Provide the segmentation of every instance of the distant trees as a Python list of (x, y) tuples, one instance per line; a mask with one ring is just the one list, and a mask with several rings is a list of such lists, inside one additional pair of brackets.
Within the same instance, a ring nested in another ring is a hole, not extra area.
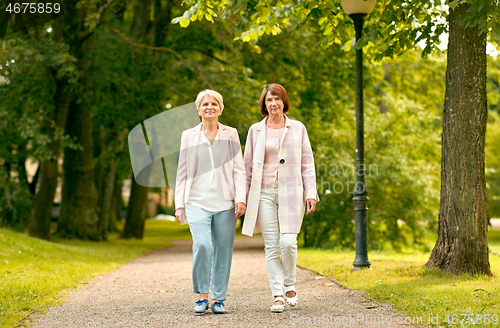
[[(475, 173), (463, 181), (469, 195), (485, 206), (483, 192), (495, 195), (495, 167), (488, 171), (489, 189), (484, 189), (484, 160), (485, 98), (479, 98), (482, 88), (473, 95), (456, 89), (474, 80), (483, 88), (484, 41), (478, 37), (459, 49), (472, 56), (469, 65), (480, 59), (480, 64), (469, 67), (450, 50), (446, 89), (447, 101), (443, 107), (446, 65), (443, 58), (421, 59), (421, 51), (411, 51), (420, 41), (424, 55), (436, 50), (440, 34), (447, 30), (446, 12), (429, 1), (381, 1), (366, 23), (365, 36), (357, 45), (353, 44), (352, 24), (336, 2), (307, 3), (295, 1), (274, 4), (246, 1), (224, 5), (216, 1), (188, 2), (194, 6), (186, 11), (176, 0), (151, 0), (128, 4), (120, 0), (112, 5), (89, 3), (56, 20), (1, 41), (0, 66), (0, 141), (8, 146), (0, 150), (0, 172), (5, 179), (0, 188), (1, 224), (25, 228), (32, 207), (30, 234), (40, 238), (50, 239), (50, 210), (59, 173), (57, 161), (64, 150), (62, 211), (57, 231), (60, 236), (96, 240), (105, 238), (114, 225), (121, 202), (119, 188), (131, 172), (126, 139), (129, 130), (146, 119), (164, 110), (193, 101), (197, 93), (208, 86), (223, 93), (226, 107), (221, 121), (237, 128), (243, 143), (248, 127), (260, 118), (257, 103), (263, 83), (278, 82), (286, 86), (292, 102), (291, 117), (299, 119), (307, 125), (315, 153), (321, 202), (316, 213), (305, 217), (302, 238), (308, 247), (351, 247), (353, 243), (352, 205), (349, 184), (354, 178), (351, 166), (354, 162), (354, 70), (349, 48), (364, 45), (369, 58), (382, 60), (365, 66), (367, 165), (373, 165), (367, 181), (370, 192), (369, 241), (373, 248), (400, 248), (405, 245), (419, 245), (425, 231), (436, 227), (439, 210), (439, 176), (441, 123), (443, 118), (443, 175), (441, 194), (440, 234), (455, 229), (471, 231), (456, 238), (480, 238), (478, 253), (486, 254), (484, 210), (470, 206), (461, 207), (450, 167), (465, 167), (461, 172)], [(496, 34), (493, 3), (482, 0), (473, 3), (458, 19), (455, 31)], [(147, 190), (133, 183), (123, 238), (142, 238)], [(23, 164), (32, 157), (40, 162), (38, 188), (34, 201), (31, 191), (37, 182), (28, 182)], [(481, 119), (466, 127), (478, 138), (459, 139), (463, 131), (457, 128), (471, 115)], [(446, 225), (444, 212), (451, 208), (470, 213)], [(460, 99), (469, 104), (480, 104), (466, 109), (456, 103)], [(490, 90), (498, 90), (498, 80), (489, 79)], [(452, 152), (464, 150), (473, 157), (460, 157)], [(465, 72), (478, 75), (464, 81), (460, 80)], [(490, 142), (486, 153), (494, 154), (495, 142)], [(470, 5), (452, 1), (460, 9)], [(189, 24), (202, 18), (211, 21)], [(476, 213), (480, 219), (477, 223), (471, 219)], [(172, 16), (179, 24), (169, 25)], [(233, 42), (234, 37), (249, 42)], [(456, 262), (462, 271), (465, 263)], [(451, 254), (445, 246), (442, 254)], [(476, 251), (465, 249), (468, 256)], [(232, 19), (215, 19), (232, 15)]]
[[(439, 36), (449, 28), (450, 36), (446, 82), (446, 96), (443, 114), (443, 139), (441, 201), (439, 221), (438, 240), (427, 266), (436, 266), (447, 272), (457, 273), (462, 272), (491, 274), (488, 259), (484, 159), (485, 136), (487, 112), (486, 99), (486, 45), (487, 33), (491, 32), (492, 39), (498, 41), (500, 37), (500, 18), (497, 14), (499, 3), (489, 0), (459, 0), (449, 1), (450, 11), (448, 25), (444, 23), (445, 9), (433, 1), (412, 1), (387, 0), (380, 1), (368, 21), (365, 35), (354, 47), (367, 46), (368, 52), (375, 58), (392, 57), (414, 47), (419, 43), (424, 43), (423, 55), (431, 54), (439, 42)], [(231, 16), (239, 21), (238, 38), (246, 42), (261, 38), (263, 34), (277, 35), (287, 26), (303, 31), (321, 32), (325, 37), (323, 45), (340, 44), (350, 48), (352, 38), (343, 27), (349, 22), (337, 3), (291, 1), (274, 3), (247, 1), (233, 2), (193, 0), (188, 2), (192, 7), (173, 21), (187, 27), (192, 21), (205, 19), (209, 20), (218, 15), (225, 17)], [(367, 157), (371, 153), (367, 147)], [(398, 225), (394, 222), (395, 232)]]
[[(61, 211), (56, 232), (60, 237), (98, 240), (105, 239), (110, 230), (116, 229), (115, 219), (120, 218), (121, 195), (116, 190), (131, 173), (126, 138), (129, 130), (140, 122), (168, 108), (194, 101), (197, 93), (205, 88), (221, 85), (237, 90), (249, 90), (244, 86), (255, 83), (238, 63), (236, 54), (240, 49), (233, 47), (231, 28), (220, 24), (185, 30), (170, 24), (170, 17), (181, 12), (180, 2), (168, 0), (130, 2), (83, 3), (66, 15), (22, 33), (10, 34), (0, 41), (3, 50), (0, 54), (0, 125), (0, 140), (8, 146), (0, 150), (0, 173), (3, 177), (0, 190), (0, 225), (29, 230), (31, 236), (50, 240), (52, 207), (56, 186), (62, 181)], [(252, 92), (228, 96), (228, 107), (240, 108), (244, 114)], [(140, 218), (127, 217), (127, 221), (138, 219), (144, 221), (143, 208), (147, 197), (131, 197), (129, 205), (139, 211), (129, 211), (129, 217), (140, 213)], [(25, 164), (28, 159), (39, 161), (39, 172), (31, 182), (27, 180)], [(123, 237), (142, 238), (141, 230)], [(63, 169), (61, 176), (59, 163)]]

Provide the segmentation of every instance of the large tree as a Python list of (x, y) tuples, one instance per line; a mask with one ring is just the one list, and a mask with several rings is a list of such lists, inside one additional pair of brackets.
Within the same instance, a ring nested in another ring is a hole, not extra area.
[[(90, 44), (94, 35), (94, 27), (98, 25), (111, 1), (98, 6), (82, 5), (66, 14), (52, 21), (54, 33), (44, 41), (48, 43), (54, 40), (59, 46), (68, 49), (66, 57), (75, 64), (73, 71), (77, 72), (72, 78), (58, 73), (55, 67), (46, 67), (47, 77), (53, 85), (53, 101), (54, 109), (50, 115), (50, 119), (46, 124), (46, 132), (50, 141), (48, 145), (50, 152), (48, 159), (40, 162), (40, 187), (35, 196), (33, 207), (30, 218), (29, 232), (30, 236), (50, 240), (50, 222), (54, 198), (58, 182), (58, 160), (60, 152), (62, 137), (62, 132), (65, 128), (69, 110), (74, 110), (78, 112), (73, 114), (75, 118), (87, 118), (86, 109), (80, 106), (70, 106), (76, 89), (83, 83), (85, 74), (90, 65), (86, 58), (90, 49)], [(83, 172), (85, 179), (81, 180), (80, 174), (66, 174), (66, 182), (70, 183), (71, 179), (76, 179), (82, 188), (75, 189), (75, 184), (69, 186), (71, 193), (76, 191), (85, 195), (84, 199), (92, 198), (93, 179), (88, 180), (89, 162), (73, 160), (73, 166), (66, 169), (75, 172)], [(80, 201), (78, 206), (66, 203), (62, 203), (64, 219), (59, 231), (64, 230), (67, 235), (74, 234), (73, 220), (82, 218), (70, 218), (83, 212), (88, 213), (89, 201)], [(92, 132), (80, 127), (74, 129), (78, 133), (73, 135), (77, 139), (87, 139)], [(96, 19), (88, 19), (89, 7), (93, 8)], [(75, 124), (85, 123), (81, 121), (72, 122), (68, 125), (70, 129)], [(77, 156), (76, 152), (68, 152), (68, 156)], [(83, 153), (92, 152), (92, 149), (83, 149)], [(85, 159), (92, 159), (88, 155)], [(91, 218), (96, 215), (90, 214)], [(65, 207), (70, 206), (71, 210)]]
[(429, 267), (437, 267), (448, 273), (491, 274), (488, 256), (486, 192), (485, 175), (485, 141), (487, 118), (486, 82), (487, 78), (487, 58), (486, 51), (487, 33), (480, 31), (479, 27), (458, 23), (470, 7), (470, 4), (461, 4), (451, 10), (448, 18), (449, 24), (448, 61), (446, 76), (446, 89), (443, 114), (442, 153), (441, 170), (441, 194), (437, 241), (427, 265)]

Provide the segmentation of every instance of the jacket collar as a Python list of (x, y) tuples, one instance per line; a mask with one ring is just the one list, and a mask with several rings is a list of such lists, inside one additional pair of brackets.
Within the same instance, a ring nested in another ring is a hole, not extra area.
[[(202, 123), (200, 123), (193, 128), (192, 127), (192, 132), (196, 133), (200, 133), (202, 128)], [(224, 125), (219, 122), (218, 121), (218, 126), (219, 132), (227, 130), (227, 126)]]
[[(265, 118), (258, 123), (257, 130), (259, 131), (266, 128), (266, 124), (268, 117), (266, 116)], [(291, 126), (291, 120), (286, 116), (288, 115), (284, 115), (285, 117), (285, 127), (288, 128)]]

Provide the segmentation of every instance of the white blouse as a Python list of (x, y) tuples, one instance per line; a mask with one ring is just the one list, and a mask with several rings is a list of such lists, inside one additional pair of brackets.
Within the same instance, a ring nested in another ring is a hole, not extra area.
[(195, 206), (211, 212), (219, 212), (234, 208), (234, 200), (225, 200), (223, 193), (223, 177), (220, 159), (220, 140), (218, 131), (212, 145), (201, 130), (200, 137), (200, 142), (198, 148), (197, 155), (196, 172), (186, 205), (187, 206)]

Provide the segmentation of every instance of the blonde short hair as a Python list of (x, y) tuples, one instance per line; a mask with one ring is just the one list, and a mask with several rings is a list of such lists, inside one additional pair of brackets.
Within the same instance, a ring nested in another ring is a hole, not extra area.
[(198, 95), (195, 102), (196, 104), (196, 108), (199, 109), (203, 98), (206, 96), (209, 96), (214, 99), (218, 101), (220, 107), (222, 112), (224, 108), (223, 99), (222, 95), (214, 90), (206, 89), (198, 94)]

